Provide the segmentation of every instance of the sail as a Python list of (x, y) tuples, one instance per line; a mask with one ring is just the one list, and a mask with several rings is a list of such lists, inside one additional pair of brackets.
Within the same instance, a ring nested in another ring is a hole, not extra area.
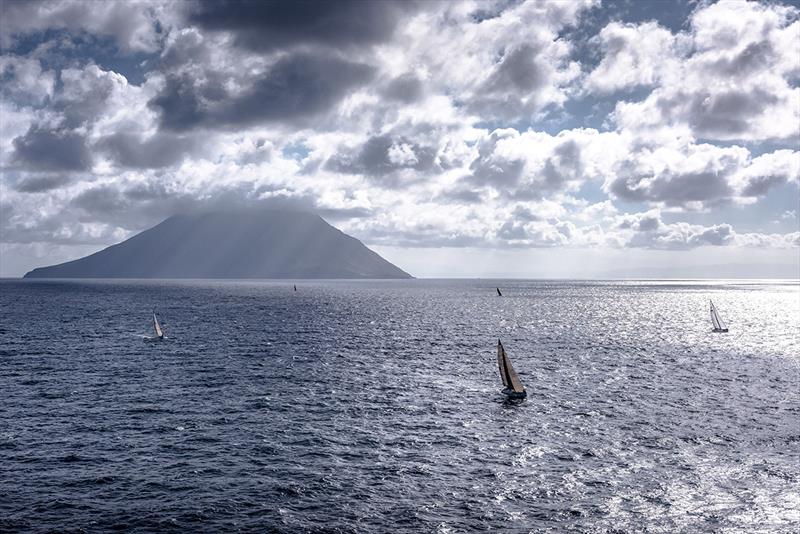
[(713, 326), (715, 331), (727, 331), (727, 327), (724, 322), (719, 315), (712, 301), (710, 304), (710, 313)]
[(502, 296), (502, 294), (498, 287), (497, 289), (496, 287), (496, 289), (498, 296)]
[(504, 386), (512, 390), (516, 393), (523, 393), (525, 389), (506, 354), (501, 342), (498, 339), (498, 359), (500, 368), (501, 376)]
[(498, 339), (498, 345), (497, 349), (498, 357), (498, 364), (501, 378), (504, 386), (509, 388), (509, 382), (507, 376), (507, 372), (505, 364), (506, 358), (504, 349), (500, 341)]
[(153, 321), (155, 332), (157, 337), (161, 338), (163, 337), (163, 333), (157, 319), (155, 312), (153, 312)]

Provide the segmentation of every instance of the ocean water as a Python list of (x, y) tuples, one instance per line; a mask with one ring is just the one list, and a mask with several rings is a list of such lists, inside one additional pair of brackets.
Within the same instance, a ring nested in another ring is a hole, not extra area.
[[(5, 281), (0, 291), (0, 531), (129, 531), (436, 532), (800, 532), (800, 286), (795, 282), (603, 282), (452, 280), (298, 282), (295, 293), (290, 282), (142, 281)], [(500, 337), (529, 394), (525, 403), (507, 404), (501, 395), (495, 348)], [(731, 329), (728, 334), (712, 334), (708, 308), (711, 297)], [(156, 308), (168, 338), (163, 342), (148, 342), (151, 309)]]

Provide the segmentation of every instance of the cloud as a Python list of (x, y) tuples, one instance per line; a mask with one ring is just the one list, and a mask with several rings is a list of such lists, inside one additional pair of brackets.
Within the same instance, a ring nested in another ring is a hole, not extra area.
[(19, 104), (38, 106), (45, 104), (53, 95), (55, 90), (55, 73), (51, 70), (44, 70), (38, 59), (21, 57), (12, 55), (2, 55), (0, 59), (0, 79), (3, 83), (0, 89), (3, 97)]
[(109, 0), (101, 2), (89, 2), (78, 0), (46, 0), (42, 1), (4, 0), (2, 12), (3, 16), (3, 30), (0, 34), (0, 48), (11, 48), (19, 38), (50, 29), (62, 29), (72, 32), (86, 31), (93, 34), (113, 37), (121, 50), (126, 53), (139, 52), (152, 52), (158, 49), (159, 29), (157, 22), (157, 13), (161, 5), (154, 2), (132, 2), (120, 0)]
[(374, 69), (366, 64), (353, 62), (333, 56), (300, 53), (281, 58), (265, 72), (250, 80), (248, 85), (235, 92), (228, 89), (222, 78), (198, 81), (188, 75), (169, 76), (163, 89), (149, 104), (161, 114), (161, 125), (165, 128), (176, 131), (184, 131), (195, 127), (218, 128), (243, 127), (269, 122), (288, 123), (297, 123), (328, 111), (334, 106), (352, 89), (370, 80), (374, 74)]
[(84, 171), (90, 169), (92, 164), (92, 155), (87, 145), (85, 137), (78, 132), (65, 129), (51, 129), (41, 126), (32, 126), (24, 135), (14, 139), (13, 144), (15, 152), (13, 157), (15, 164), (31, 169), (50, 171)]
[(614, 164), (604, 186), (605, 190), (614, 197), (628, 201), (645, 202), (696, 209), (734, 202), (745, 202), (747, 197), (760, 197), (766, 195), (771, 188), (791, 180), (797, 181), (800, 173), (800, 154), (790, 150), (779, 150), (753, 158), (747, 149), (739, 146), (719, 147), (709, 144), (698, 144), (679, 141), (654, 147), (644, 146), (632, 150)]
[(132, 133), (118, 132), (100, 139), (97, 143), (98, 149), (108, 154), (118, 166), (145, 169), (171, 166), (180, 163), (189, 154), (195, 151), (198, 147), (197, 137), (158, 132), (148, 138), (144, 138)]
[(728, 224), (720, 224), (707, 227), (700, 225), (693, 225), (681, 222), (669, 224), (662, 222), (660, 213), (657, 209), (646, 212), (629, 215), (619, 216), (616, 227), (624, 231), (624, 235), (628, 239), (627, 246), (637, 248), (670, 249), (677, 250), (694, 248), (704, 246), (720, 246), (731, 244), (736, 237), (732, 227)]
[(189, 14), (189, 22), (206, 30), (231, 32), (238, 46), (262, 52), (307, 44), (338, 48), (358, 47), (380, 43), (390, 39), (399, 20), (409, 12), (417, 8), (417, 2), (406, 2), (391, 0), (376, 2), (365, 2), (357, 0), (347, 0), (335, 2), (321, 2), (306, 0), (297, 0), (290, 2), (265, 2), (254, 0), (235, 0), (231, 1), (200, 1)]
[(342, 153), (336, 155), (327, 162), (326, 167), (337, 172), (356, 174), (379, 177), (401, 170), (409, 170), (424, 172), (432, 169), (436, 155), (436, 149), (418, 144), (404, 138), (395, 138), (390, 135), (371, 136), (360, 148), (355, 150), (354, 158)]
[(601, 93), (641, 85), (654, 87), (649, 95), (639, 102), (617, 102), (613, 118), (618, 128), (630, 130), (640, 137), (668, 128), (689, 131), (694, 137), (709, 140), (766, 141), (800, 138), (800, 90), (795, 83), (800, 71), (799, 10), (793, 7), (755, 2), (722, 1), (708, 5), (702, 5), (692, 13), (689, 31), (673, 34), (651, 22), (636, 25), (612, 23), (602, 30), (599, 37), (605, 54), (599, 65), (588, 76), (588, 89)]
[(800, 248), (800, 232), (791, 232), (793, 233), (779, 234), (747, 233), (741, 234), (737, 234), (735, 241), (737, 245), (742, 247), (763, 248), (772, 248), (783, 249)]
[(678, 38), (655, 22), (647, 22), (639, 25), (612, 22), (601, 30), (600, 34), (593, 39), (599, 46), (603, 55), (601, 61), (587, 77), (587, 89), (604, 93), (641, 86), (652, 86), (659, 82), (665, 70), (676, 67), (674, 63), (679, 55)]
[(15, 190), (22, 193), (39, 193), (61, 188), (71, 183), (72, 179), (69, 174), (36, 174), (25, 177), (14, 186)]
[(411, 103), (419, 100), (423, 97), (424, 84), (416, 74), (409, 72), (393, 78), (381, 89), (381, 93), (386, 99), (407, 103)]

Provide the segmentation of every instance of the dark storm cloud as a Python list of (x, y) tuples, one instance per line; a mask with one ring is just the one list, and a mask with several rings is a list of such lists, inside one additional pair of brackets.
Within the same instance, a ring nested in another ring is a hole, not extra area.
[(412, 103), (418, 101), (423, 95), (423, 85), (421, 80), (413, 73), (407, 73), (393, 79), (382, 88), (381, 93), (385, 98), (405, 103)]
[(92, 158), (85, 139), (81, 134), (65, 129), (57, 129), (53, 130), (38, 126), (31, 126), (27, 133), (13, 140), (14, 150), (13, 159), (15, 163), (28, 169), (54, 171), (81, 171), (89, 169), (92, 164)]
[(267, 0), (229, 0), (225, 1), (200, 1), (190, 13), (189, 21), (207, 30), (232, 32), (236, 45), (257, 51), (270, 51), (302, 44), (313, 44), (336, 48), (357, 47), (379, 43), (390, 39), (400, 18), (417, 7), (417, 3), (388, 0), (378, 1), (344, 0), (335, 1), (297, 0), (291, 2)]
[[(326, 167), (337, 172), (353, 174), (360, 174), (380, 177), (402, 169), (411, 169), (422, 172), (429, 170), (433, 167), (436, 155), (436, 149), (414, 143), (404, 138), (395, 138), (389, 135), (382, 135), (369, 138), (361, 147), (353, 157), (341, 153), (327, 161)], [(393, 158), (391, 154), (393, 149), (401, 149), (413, 151), (413, 157), (405, 162)]]
[(132, 168), (158, 168), (171, 166), (181, 162), (186, 156), (194, 151), (198, 144), (196, 137), (183, 136), (160, 132), (145, 140), (136, 134), (121, 132), (117, 132), (100, 140), (97, 145), (98, 149), (105, 152), (120, 166)]
[(328, 55), (317, 56), (303, 53), (282, 58), (260, 77), (252, 81), (250, 87), (239, 94), (229, 94), (224, 86), (224, 79), (218, 77), (199, 84), (189, 75), (168, 77), (166, 86), (149, 104), (160, 112), (162, 126), (170, 130), (181, 131), (200, 126), (212, 128), (245, 126), (268, 122), (297, 123), (327, 111), (347, 95), (350, 90), (371, 80), (374, 75), (374, 68), (365, 64), (352, 62)]
[(68, 174), (44, 174), (42, 175), (34, 175), (28, 176), (15, 184), (14, 190), (24, 193), (39, 193), (61, 188), (71, 183), (72, 179)]

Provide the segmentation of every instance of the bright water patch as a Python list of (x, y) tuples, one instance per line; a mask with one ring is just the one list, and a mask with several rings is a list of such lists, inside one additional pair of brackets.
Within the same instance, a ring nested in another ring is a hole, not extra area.
[[(466, 530), (611, 532), (793, 532), (800, 527), (800, 289), (797, 283), (464, 281), (415, 280), (386, 282), (301, 282), (294, 293), (291, 282), (97, 281), (4, 281), (0, 283), (0, 525), (1, 531), (100, 530), (123, 528), (142, 531), (201, 530), (412, 532), (457, 532)], [(504, 405), (494, 351), (500, 337), (529, 394), (522, 405)], [(707, 299), (713, 299), (731, 332), (712, 334)], [(149, 343), (154, 307), (168, 339)]]

